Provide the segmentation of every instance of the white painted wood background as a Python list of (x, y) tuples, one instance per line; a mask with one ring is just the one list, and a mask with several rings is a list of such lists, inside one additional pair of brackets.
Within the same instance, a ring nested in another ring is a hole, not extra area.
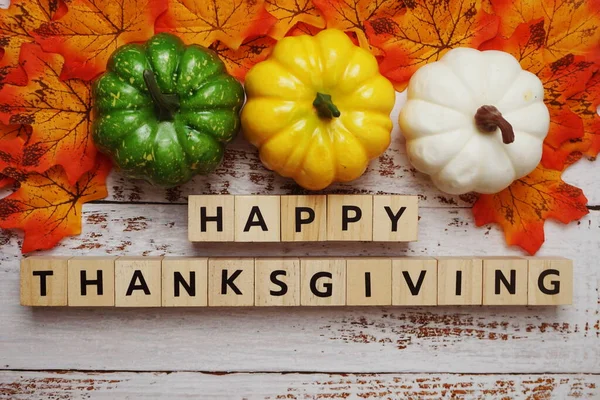
[[(375, 308), (215, 309), (32, 309), (19, 306), (19, 270), (21, 235), (16, 232), (0, 232), (0, 399), (60, 399), (185, 398), (228, 399), (399, 398), (422, 399), (454, 398), (477, 399), (600, 399), (600, 317), (599, 313), (600, 199), (597, 165), (583, 160), (566, 172), (565, 180), (584, 189), (589, 201), (590, 215), (568, 226), (547, 222), (547, 241), (538, 255), (560, 255), (575, 260), (574, 305), (556, 308), (496, 307)], [(65, 240), (49, 254), (67, 255), (331, 255), (524, 255), (518, 248), (508, 248), (497, 226), (475, 228), (471, 212), (472, 196), (444, 196), (409, 165), (397, 127), (389, 150), (371, 165), (366, 175), (352, 184), (338, 185), (326, 192), (419, 194), (421, 199), (418, 243), (212, 244), (193, 244), (187, 241), (187, 195), (206, 193), (258, 194), (302, 192), (296, 185), (263, 169), (255, 150), (239, 138), (231, 147), (222, 167), (210, 177), (198, 178), (181, 188), (165, 191), (112, 174), (108, 184), (110, 194), (108, 199), (83, 206), (83, 234)]]

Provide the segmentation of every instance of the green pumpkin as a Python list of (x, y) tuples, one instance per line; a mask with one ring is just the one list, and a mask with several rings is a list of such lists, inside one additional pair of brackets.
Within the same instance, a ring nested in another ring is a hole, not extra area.
[(195, 175), (210, 173), (219, 165), (223, 157), (225, 145), (235, 137), (240, 127), (239, 113), (244, 101), (244, 92), (240, 83), (226, 72), (225, 66), (213, 51), (197, 45), (186, 46), (178, 37), (168, 34), (157, 34), (144, 44), (128, 44), (117, 49), (108, 62), (107, 70), (94, 84), (93, 92), (96, 114), (92, 129), (94, 141), (99, 150), (110, 156), (116, 165), (129, 177), (144, 179), (156, 185), (168, 187), (185, 183)]

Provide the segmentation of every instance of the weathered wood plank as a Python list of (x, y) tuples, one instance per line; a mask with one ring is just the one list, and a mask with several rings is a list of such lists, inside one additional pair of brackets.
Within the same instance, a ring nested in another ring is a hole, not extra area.
[(579, 374), (575, 375), (481, 375), (435, 374), (416, 375), (410, 374), (274, 374), (254, 373), (212, 374), (193, 372), (163, 373), (137, 373), (37, 372), (6, 371), (0, 373), (0, 399), (12, 400), (59, 399), (116, 399), (129, 398), (160, 399), (164, 398), (175, 399), (342, 399), (352, 398), (373, 399), (499, 399), (592, 399), (600, 397), (600, 376)]
[[(1, 236), (0, 275), (0, 344), (0, 369), (31, 369), (160, 370), (260, 371), (429, 372), (502, 373), (581, 372), (600, 372), (600, 325), (598, 311), (600, 212), (594, 211), (580, 223), (567, 226), (548, 223), (548, 242), (539, 255), (561, 255), (575, 260), (575, 286), (574, 305), (560, 308), (521, 308), (499, 307), (382, 308), (226, 309), (139, 310), (133, 309), (66, 309), (34, 310), (18, 306), (18, 269), (20, 236), (6, 233)], [(420, 223), (420, 241), (413, 243), (357, 243), (257, 244), (248, 243), (192, 244), (187, 241), (186, 205), (133, 205), (93, 204), (85, 206), (83, 235), (63, 241), (52, 254), (109, 255), (243, 255), (247, 256), (282, 255), (495, 255), (523, 254), (513, 249), (506, 249), (498, 229), (474, 229), (468, 209), (434, 208), (423, 214)]]

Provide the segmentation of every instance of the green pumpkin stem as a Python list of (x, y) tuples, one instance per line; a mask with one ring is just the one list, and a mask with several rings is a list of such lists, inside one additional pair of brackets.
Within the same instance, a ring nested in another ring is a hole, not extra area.
[(180, 106), (178, 96), (174, 94), (164, 94), (162, 93), (156, 80), (155, 74), (150, 70), (144, 70), (143, 75), (146, 85), (155, 106), (157, 113), (158, 121), (170, 121), (174, 120), (175, 115), (178, 111)]
[(330, 95), (321, 93), (317, 93), (315, 100), (313, 101), (313, 105), (317, 111), (317, 113), (321, 118), (330, 119), (334, 117), (338, 118), (341, 114), (339, 110), (333, 103)]

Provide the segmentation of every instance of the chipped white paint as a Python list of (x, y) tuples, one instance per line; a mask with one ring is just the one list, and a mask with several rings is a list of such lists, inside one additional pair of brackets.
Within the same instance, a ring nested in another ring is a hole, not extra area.
[(527, 375), (379, 374), (344, 375), (336, 374), (289, 374), (239, 373), (220, 375), (190, 372), (168, 373), (113, 373), (51, 372), (10, 372), (0, 376), (0, 399), (23, 400), (50, 399), (103, 399), (110, 400), (126, 398), (139, 399), (234, 399), (256, 400), (261, 399), (383, 399), (415, 399), (426, 400), (459, 398), (495, 400), (514, 399), (540, 400), (545, 399), (594, 399), (600, 397), (600, 377), (596, 375), (553, 375), (549, 374)]
[[(562, 255), (575, 261), (574, 306), (558, 308), (469, 307), (408, 308), (198, 309), (29, 309), (18, 305), (20, 245), (23, 237), (17, 233), (0, 232), (0, 371), (0, 399), (45, 398), (63, 398), (154, 398), (196, 398), (199, 392), (210, 398), (316, 398), (348, 398), (384, 393), (393, 398), (447, 398), (453, 396), (475, 398), (598, 398), (598, 375), (528, 375), (533, 374), (600, 373), (600, 324), (599, 299), (600, 211), (593, 210), (583, 220), (566, 226), (549, 221), (546, 231), (547, 241), (539, 255)], [(395, 129), (392, 147), (356, 183), (337, 186), (331, 190), (378, 192), (422, 195), (418, 243), (349, 243), (193, 244), (187, 241), (187, 195), (204, 193), (275, 194), (298, 192), (297, 187), (265, 170), (256, 157), (256, 150), (238, 138), (217, 174), (197, 179), (180, 188), (167, 191), (124, 179), (114, 172), (109, 179), (110, 201), (84, 205), (82, 235), (64, 240), (51, 254), (96, 255), (106, 254), (233, 255), (255, 256), (262, 255), (524, 255), (518, 248), (507, 248), (497, 227), (475, 228), (469, 207), (473, 197), (446, 196), (434, 189), (426, 177), (411, 170), (400, 137)], [(600, 205), (600, 186), (594, 165), (582, 160), (568, 170), (565, 181), (583, 188), (594, 210)], [(231, 375), (131, 373), (99, 374), (87, 373), (11, 372), (11, 368), (29, 370), (52, 369), (158, 371), (210, 371), (273, 372)], [(392, 374), (349, 376), (316, 374), (312, 371)], [(430, 375), (434, 372), (492, 374), (488, 375)], [(37, 388), (35, 393), (10, 392), (16, 388)], [(310, 374), (279, 374), (288, 371), (304, 371)], [(501, 375), (505, 373), (522, 373), (527, 375)]]

